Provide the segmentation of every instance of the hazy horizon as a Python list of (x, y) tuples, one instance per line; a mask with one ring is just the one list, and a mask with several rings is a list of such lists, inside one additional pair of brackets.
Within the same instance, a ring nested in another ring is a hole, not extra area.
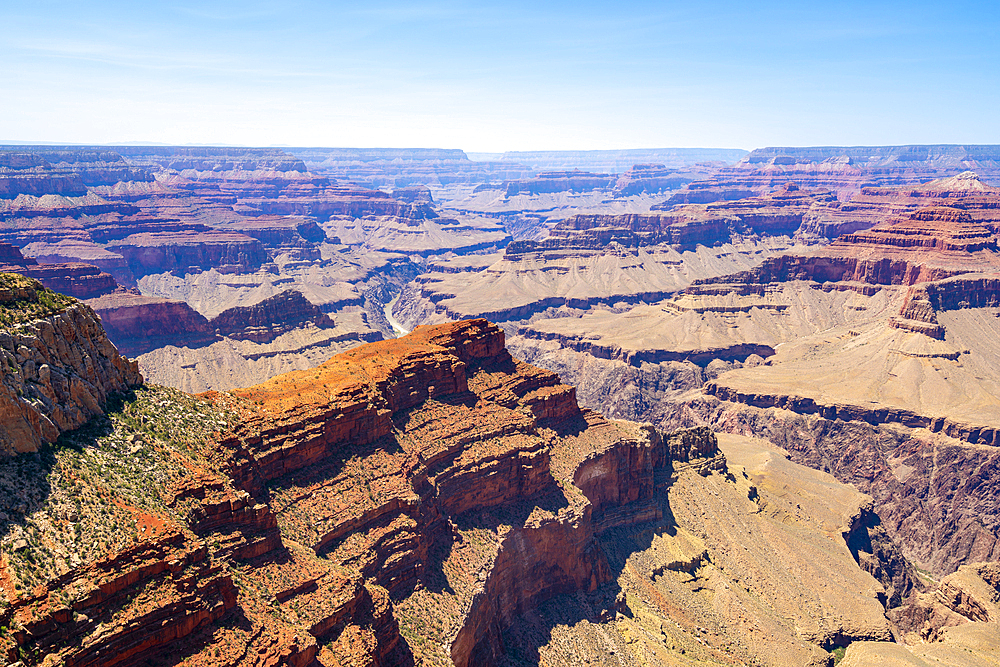
[(1000, 107), (1000, 51), (995, 44), (1000, 8), (986, 3), (837, 3), (833, 5), (717, 2), (685, 7), (642, 1), (622, 8), (600, 3), (529, 3), (383, 2), (363, 7), (344, 3), (270, 2), (153, 5), (55, 0), (7, 6), (0, 13), (7, 35), (0, 48), (6, 66), (0, 78), (6, 93), (0, 108), (0, 131), (12, 141), (62, 144), (219, 145), (277, 147), (396, 146), (458, 147), (470, 153), (553, 150), (616, 150), (662, 146), (686, 148), (843, 145), (1000, 144), (996, 109)]

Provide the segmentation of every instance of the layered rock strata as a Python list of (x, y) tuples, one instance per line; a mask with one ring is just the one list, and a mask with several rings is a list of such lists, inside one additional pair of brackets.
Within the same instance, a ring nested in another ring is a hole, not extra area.
[(692, 174), (669, 168), (662, 164), (636, 164), (617, 179), (614, 184), (612, 191), (616, 196), (627, 196), (647, 192), (661, 192), (667, 190), (675, 190), (692, 181), (694, 177)]
[(916, 185), (898, 186), (864, 186), (847, 201), (830, 202), (827, 206), (813, 208), (805, 217), (799, 234), (805, 237), (812, 236), (833, 239), (842, 234), (856, 232), (892, 218), (904, 217), (917, 209), (936, 206), (946, 206), (964, 211), (975, 219), (992, 221), (996, 218), (995, 204), (990, 203), (997, 198), (998, 190), (985, 184), (974, 171), (966, 171), (952, 177), (948, 177)]
[(86, 302), (100, 318), (107, 335), (120, 351), (134, 357), (164, 345), (185, 346), (205, 345), (215, 340), (214, 330), (207, 319), (182, 301), (136, 295), (128, 292), (116, 292)]
[(707, 181), (694, 183), (698, 192), (741, 189), (763, 194), (788, 181), (795, 181), (804, 187), (829, 189), (837, 192), (841, 200), (849, 200), (866, 186), (915, 185), (933, 179), (953, 176), (969, 170), (976, 171), (994, 183), (998, 177), (997, 146), (916, 145), (906, 146), (764, 148), (753, 151), (734, 165), (723, 167)]
[(0, 274), (7, 288), (0, 289), (0, 306), (4, 318), (3, 329), (0, 333), (0, 353), (3, 357), (2, 414), (0, 432), (0, 450), (4, 455), (36, 451), (45, 443), (55, 442), (59, 434), (79, 427), (102, 411), (110, 395), (142, 382), (136, 364), (120, 356), (108, 339), (95, 313), (86, 305), (47, 290), (37, 281), (10, 274)]
[(15, 273), (38, 280), (47, 288), (80, 299), (90, 299), (113, 291), (119, 286), (114, 278), (93, 265), (81, 263), (51, 263), (41, 264), (31, 258), (25, 258), (19, 249), (10, 244), (0, 242), (0, 272)]
[(789, 249), (789, 238), (772, 225), (781, 218), (764, 217), (754, 223), (775, 231), (774, 236), (754, 237), (752, 230), (744, 229), (752, 238), (746, 239), (736, 230), (742, 218), (689, 218), (666, 214), (609, 216), (578, 215), (556, 225), (544, 241), (515, 241), (506, 247), (503, 256), (476, 271), (450, 270), (443, 262), (428, 266), (430, 270), (410, 285), (394, 309), (397, 318), (408, 325), (481, 315), (497, 321), (525, 319), (554, 307), (584, 308), (598, 304), (650, 302), (662, 300), (702, 277), (715, 276), (736, 265), (753, 266), (764, 257)]
[[(829, 526), (807, 522), (783, 535), (780, 554), (805, 549), (837, 575), (836, 595), (807, 594), (809, 578), (774, 569), (777, 553), (755, 544), (752, 558), (736, 554), (733, 534), (759, 528), (776, 529), (789, 518), (753, 518), (778, 496), (735, 475), (706, 428), (666, 435), (647, 425), (610, 421), (577, 406), (574, 391), (549, 372), (516, 361), (505, 351), (503, 331), (482, 319), (419, 329), (403, 339), (375, 343), (336, 356), (315, 369), (288, 374), (251, 388), (199, 399), (153, 386), (123, 397), (107, 417), (62, 438), (61, 446), (23, 464), (0, 465), (0, 484), (27, 483), (24, 506), (6, 509), (17, 520), (3, 524), (1, 583), (11, 604), (0, 612), (9, 633), (0, 638), (0, 650), (29, 666), (55, 660), (71, 664), (128, 665), (154, 658), (165, 664), (303, 665), (502, 664), (523, 647), (524, 618), (569, 597), (594, 606), (576, 620), (602, 625), (622, 654), (642, 655), (618, 639), (636, 629), (626, 617), (654, 613), (643, 590), (658, 588), (660, 624), (674, 619), (676, 640), (714, 660), (739, 646), (750, 627), (729, 635), (722, 626), (748, 622), (732, 608), (713, 613), (698, 606), (696, 589), (673, 590), (691, 571), (717, 591), (750, 584), (775, 645), (810, 664), (824, 664), (825, 649), (854, 641), (888, 639), (879, 583), (857, 567), (842, 536), (858, 503), (856, 491), (830, 510)], [(740, 503), (741, 523), (717, 532), (713, 518), (690, 515), (702, 493), (725, 504)], [(791, 608), (773, 595), (773, 585), (792, 582), (797, 598), (831, 612), (802, 614), (795, 629), (780, 619)], [(737, 652), (744, 659), (783, 664), (776, 650), (748, 644)], [(667, 495), (677, 490), (677, 517)], [(56, 575), (33, 563), (51, 563)]]
[(230, 338), (252, 340), (256, 342), (267, 342), (273, 340), (282, 334), (309, 323), (320, 328), (334, 328), (333, 320), (305, 298), (299, 290), (288, 290), (248, 307), (235, 307), (224, 311), (212, 319), (211, 323), (218, 334)]
[[(562, 192), (566, 191), (573, 192), (609, 188), (615, 183), (615, 177), (609, 174), (602, 174), (577, 171), (564, 171), (542, 172), (530, 179), (503, 182), (496, 187), (503, 191), (506, 197), (522, 194), (534, 195), (542, 193)], [(487, 185), (479, 187), (491, 187)]]

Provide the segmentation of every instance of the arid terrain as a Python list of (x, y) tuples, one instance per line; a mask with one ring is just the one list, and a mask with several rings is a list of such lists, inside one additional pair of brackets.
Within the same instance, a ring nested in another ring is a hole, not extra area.
[(402, 149), (0, 146), (0, 350), (6, 359), (0, 403), (0, 650), (8, 662), (29, 665), (872, 665), (994, 665), (1000, 652), (1000, 505), (1000, 146), (920, 146), (549, 152), (476, 155), (453, 150)]

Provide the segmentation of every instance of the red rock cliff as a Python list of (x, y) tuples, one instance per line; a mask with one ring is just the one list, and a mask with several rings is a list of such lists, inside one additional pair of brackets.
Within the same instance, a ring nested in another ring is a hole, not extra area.
[[(664, 438), (650, 427), (611, 421), (577, 406), (574, 391), (551, 373), (511, 359), (505, 348), (503, 331), (483, 319), (418, 329), (404, 338), (369, 344), (336, 356), (315, 369), (291, 373), (228, 395), (209, 395), (212, 404), (148, 389), (111, 424), (140, 429), (87, 444), (95, 452), (61, 462), (61, 471), (102, 456), (102, 479), (116, 480), (118, 467), (136, 464), (166, 471), (150, 487), (123, 476), (112, 501), (99, 517), (141, 504), (132, 545), (68, 569), (27, 594), (10, 589), (11, 607), (2, 620), (15, 625), (21, 634), (0, 639), (8, 654), (38, 665), (40, 650), (55, 653), (67, 664), (135, 664), (155, 654), (169, 662), (310, 665), (403, 665), (433, 659), (464, 665), (499, 664), (505, 655), (504, 632), (522, 614), (557, 594), (596, 591), (614, 578), (596, 538), (603, 530), (663, 516), (655, 495), (670, 479), (672, 465), (714, 466), (715, 440), (708, 431)], [(58, 602), (88, 578), (98, 582), (98, 592), (76, 594), (70, 610)], [(228, 425), (211, 439), (190, 439), (185, 428), (211, 432), (215, 423)], [(152, 489), (163, 501), (148, 505)]]

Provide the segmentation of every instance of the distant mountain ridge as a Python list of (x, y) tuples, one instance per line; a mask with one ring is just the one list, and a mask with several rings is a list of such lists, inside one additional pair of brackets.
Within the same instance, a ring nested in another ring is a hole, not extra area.
[(899, 161), (1000, 161), (1000, 145), (980, 144), (938, 144), (918, 145), (892, 146), (838, 146), (788, 147), (767, 147), (755, 149), (748, 154), (744, 161), (750, 164), (756, 164), (782, 157), (791, 157), (801, 161), (817, 162), (838, 157), (849, 157), (853, 163)]
[(703, 162), (723, 162), (730, 165), (741, 160), (750, 153), (743, 149), (713, 148), (650, 148), (642, 149), (563, 151), (510, 151), (502, 153), (485, 153), (467, 152), (472, 161), (493, 161), (518, 163), (536, 171), (579, 169), (583, 171), (622, 173), (641, 163), (657, 163), (669, 166), (685, 166)]

